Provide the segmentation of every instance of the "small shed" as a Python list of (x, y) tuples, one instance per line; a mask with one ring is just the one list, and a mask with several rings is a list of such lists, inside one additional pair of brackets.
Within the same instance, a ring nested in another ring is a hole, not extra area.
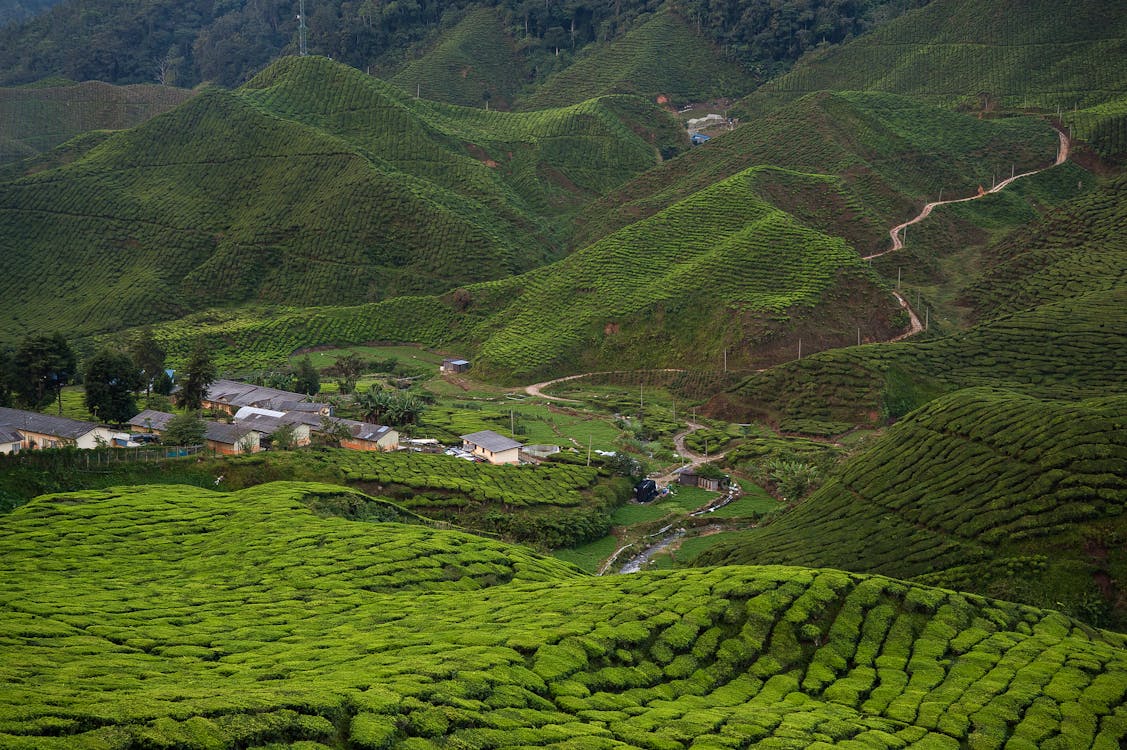
[(463, 359), (444, 359), (440, 369), (441, 372), (448, 373), (462, 373), (467, 371), (470, 367), (470, 362)]
[(701, 145), (712, 139), (711, 136), (701, 133), (691, 133), (690, 138), (692, 145)]
[(519, 464), (520, 449), (524, 446), (520, 443), (490, 430), (486, 430), (462, 436), (463, 448), (476, 456), (494, 464)]

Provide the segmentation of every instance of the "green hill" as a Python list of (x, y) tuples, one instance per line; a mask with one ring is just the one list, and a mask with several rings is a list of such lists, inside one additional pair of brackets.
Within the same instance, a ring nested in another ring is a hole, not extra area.
[(862, 337), (883, 340), (908, 325), (896, 302), (855, 251), (844, 242), (808, 228), (758, 194), (764, 181), (774, 183), (770, 169), (752, 169), (720, 182), (551, 265), (507, 279), (461, 287), (444, 296), (400, 298), (368, 306), (289, 311), (259, 317), (208, 313), (166, 326), (159, 334), (177, 356), (201, 333), (223, 348), (217, 353), (224, 362), (263, 365), (305, 344), (383, 339), (473, 347), (476, 374), (519, 383), (547, 374), (612, 368), (623, 361), (638, 367), (675, 367), (703, 361), (722, 362), (726, 347), (731, 368), (742, 368), (789, 359), (803, 336), (807, 347), (842, 346)]
[(1127, 604), (1121, 594), (1127, 583), (1127, 560), (1121, 540), (1127, 529), (1127, 429), (1127, 397), (1121, 395), (1078, 402), (1047, 401), (1008, 391), (969, 389), (934, 400), (893, 427), (878, 443), (848, 463), (836, 476), (795, 509), (769, 525), (712, 548), (703, 555), (700, 564), (792, 564), (880, 573), (1066, 610), (1100, 624), (1121, 629), (1127, 624)]
[(409, 93), (427, 99), (471, 107), (488, 107), (492, 109), (509, 109), (515, 97), (528, 75), (524, 61), (516, 54), (514, 40), (508, 36), (496, 9), (480, 7), (470, 11), (460, 23), (441, 37), (436, 45), (421, 57), (410, 62), (389, 79)]
[(0, 166), (41, 154), (86, 131), (107, 129), (118, 130), (135, 126), (182, 103), (192, 96), (192, 92), (171, 87), (149, 85), (115, 86), (94, 81), (72, 85), (50, 87), (0, 88), (0, 122), (3, 126), (0, 136)]
[(975, 385), (997, 385), (1048, 398), (1089, 398), (1122, 391), (1127, 378), (1122, 352), (1127, 345), (1124, 313), (1127, 291), (1123, 283), (1126, 254), (1122, 230), (1127, 182), (1122, 177), (1107, 181), (1027, 226), (1009, 233), (984, 249), (981, 272), (960, 294), (979, 325), (931, 340), (824, 352), (749, 377), (742, 385), (715, 400), (713, 409), (739, 422), (759, 415), (790, 429), (811, 420), (843, 425), (876, 422), (886, 417), (898, 417), (942, 393)]
[[(1033, 120), (982, 121), (884, 94), (842, 94), (808, 96), (765, 122), (750, 124), (663, 165), (613, 193), (624, 208), (607, 199), (585, 212), (577, 243), (592, 243), (562, 261), (516, 278), (454, 289), (441, 298), (415, 297), (355, 308), (319, 308), (308, 313), (280, 310), (264, 318), (215, 311), (169, 328), (163, 337), (178, 352), (200, 331), (237, 352), (243, 366), (264, 366), (303, 345), (386, 339), (474, 349), (480, 372), (520, 381), (550, 372), (621, 367), (691, 366), (722, 362), (727, 348), (732, 368), (756, 368), (795, 357), (801, 338), (808, 353), (857, 341), (885, 340), (905, 325), (892, 300), (861, 265), (858, 254), (886, 247), (888, 224), (915, 211), (913, 204), (939, 185), (975, 185), (986, 176), (985, 152), (1021, 166), (1043, 165), (1052, 158), (1055, 135), (1046, 124)], [(787, 168), (747, 168), (760, 160)], [(476, 110), (476, 118), (505, 117)], [(610, 99), (607, 106), (641, 101)], [(1028, 201), (1046, 200), (1037, 192)]]
[[(934, 200), (941, 189), (949, 194), (972, 195), (979, 184), (990, 184), (991, 174), (1051, 165), (1057, 146), (1056, 136), (1047, 124), (1030, 119), (982, 120), (898, 95), (870, 92), (818, 92), (741, 123), (738, 128), (631, 180), (599, 201), (583, 215), (578, 241), (589, 240), (654, 212), (720, 179), (756, 165), (772, 165), (803, 172), (839, 177), (845, 197), (830, 201), (840, 206), (824, 209), (825, 198), (809, 197), (807, 211), (824, 210), (825, 216), (814, 221), (813, 227), (850, 240), (861, 252), (875, 251), (886, 248), (888, 227), (917, 213), (925, 200)], [(784, 188), (779, 196), (792, 195), (790, 201), (803, 200)]]
[(717, 96), (739, 95), (753, 86), (751, 77), (713, 45), (698, 34), (675, 13), (666, 10), (660, 12), (619, 39), (592, 47), (571, 65), (548, 79), (531, 94), (520, 99), (519, 107), (525, 110), (567, 105), (609, 93), (629, 93), (652, 97), (663, 95), (674, 104)]
[(309, 497), (335, 491), (330, 485), (274, 484), (234, 494), (191, 488), (131, 488), (43, 497), (1, 519), (0, 551), (10, 574), (1, 581), (0, 745), (13, 748), (458, 747), (568, 746), (589, 748), (782, 747), (1002, 747), (1115, 747), (1127, 734), (1127, 641), (1053, 613), (883, 578), (785, 567), (740, 568), (596, 578), (517, 548), (423, 526), (317, 518), (306, 507)]
[(1092, 0), (1066, 6), (1047, 0), (933, 0), (922, 7), (905, 14), (848, 43), (804, 58), (789, 72), (749, 96), (738, 108), (753, 113), (810, 92), (826, 90), (873, 90), (899, 93), (947, 105), (957, 105), (977, 110), (1003, 107), (1055, 109), (1091, 106), (1120, 96), (1127, 87), (1127, 15), (1115, 0)]
[(556, 256), (566, 218), (575, 207), (655, 163), (664, 114), (643, 104), (590, 102), (566, 109), (523, 115), (483, 112), (414, 101), (392, 86), (325, 59), (292, 58), (276, 64), (238, 92), (207, 91), (170, 113), (107, 139), (68, 164), (0, 182), (0, 293), (11, 303), (0, 327), (0, 338), (11, 339), (30, 330), (65, 329), (79, 335), (177, 317), (205, 306), (240, 303), (305, 305), (355, 303), (406, 294), (442, 291), (463, 283), (501, 277), (536, 266)]

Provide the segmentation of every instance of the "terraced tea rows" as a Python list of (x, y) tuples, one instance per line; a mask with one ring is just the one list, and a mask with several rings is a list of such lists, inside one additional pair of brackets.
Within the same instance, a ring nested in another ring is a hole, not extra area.
[(739, 95), (751, 88), (752, 80), (736, 63), (728, 61), (684, 21), (666, 9), (657, 13), (648, 21), (608, 45), (600, 46), (542, 84), (535, 92), (519, 101), (519, 108), (527, 110), (564, 106), (609, 93), (628, 93), (649, 96), (663, 95), (675, 102), (693, 101), (711, 97)]
[(1057, 148), (1056, 135), (1047, 124), (1030, 119), (981, 120), (904, 97), (885, 93), (840, 91), (814, 93), (750, 119), (734, 131), (638, 177), (594, 204), (593, 209), (584, 213), (580, 240), (592, 239), (663, 208), (719, 180), (756, 165), (770, 165), (815, 175), (831, 175), (838, 178), (833, 190), (806, 196), (779, 187), (768, 194), (782, 198), (796, 216), (809, 217), (811, 228), (848, 239), (863, 254), (883, 248), (884, 236), (891, 219), (914, 216), (922, 199), (933, 198), (943, 189), (972, 195), (977, 185), (990, 182), (992, 173), (1008, 172), (1013, 164), (1019, 172), (1051, 164)]
[(939, 0), (907, 13), (855, 40), (801, 61), (791, 72), (764, 86), (741, 104), (756, 111), (814, 90), (875, 90), (896, 92), (941, 103), (989, 109), (997, 106), (1053, 109), (1057, 107), (1090, 106), (1122, 95), (1127, 85), (1127, 74), (1120, 63), (1127, 54), (1127, 20), (1119, 7), (1109, 0), (1071, 7), (1063, 14), (1058, 4), (1044, 0), (1023, 3), (1016, 0)]
[(96, 80), (69, 86), (25, 88), (0, 88), (0, 123), (4, 124), (0, 140), (0, 166), (43, 153), (86, 131), (108, 129), (119, 130), (135, 126), (184, 102), (193, 94), (187, 90), (153, 85), (113, 86)]
[(1081, 399), (1122, 392), (1127, 379), (1127, 362), (1118, 354), (1127, 347), (1127, 336), (1121, 324), (1127, 300), (1127, 287), (1119, 286), (1105, 292), (1094, 292), (1010, 315), (933, 341), (827, 351), (756, 374), (716, 400), (712, 410), (740, 422), (756, 415), (784, 424), (792, 420), (813, 420), (851, 424), (871, 424), (903, 415), (943, 393), (970, 386), (999, 386), (1046, 398)]
[[(544, 465), (536, 467), (480, 465), (441, 455), (411, 454), (398, 453), (353, 461), (344, 456), (339, 464), (349, 482), (377, 483), (381, 485), (400, 485), (423, 492), (432, 490), (459, 494), (480, 502), (502, 503), (513, 507), (539, 505), (575, 506), (583, 502), (581, 492), (593, 486), (597, 475), (596, 469), (581, 466), (561, 465)], [(424, 496), (419, 503), (424, 506), (428, 503)]]
[(13, 574), (0, 582), (1, 621), (0, 741), (5, 747), (220, 748), (254, 745), (413, 747), (583, 746), (655, 748), (769, 746), (959, 747), (961, 742), (983, 746), (1113, 747), (1127, 735), (1127, 644), (1122, 636), (1082, 628), (1061, 615), (876, 577), (792, 568), (738, 568), (591, 579), (560, 563), (452, 532), (312, 517), (299, 499), (325, 487), (281, 484), (232, 495), (193, 489), (143, 488), (42, 498), (4, 518), (0, 550)]
[(514, 50), (514, 42), (505, 32), (496, 10), (481, 7), (470, 10), (459, 24), (441, 37), (437, 45), (420, 58), (409, 62), (389, 80), (410, 94), (417, 94), (425, 99), (472, 107), (489, 107), (495, 109), (508, 109), (520, 87), (527, 72), (523, 63)]
[[(85, 334), (178, 316), (205, 306), (257, 302), (303, 305), (357, 303), (412, 293), (437, 293), (464, 283), (505, 276), (546, 262), (557, 252), (560, 227), (553, 218), (653, 164), (658, 157), (643, 135), (658, 136), (639, 121), (618, 119), (637, 114), (637, 104), (582, 104), (565, 112), (522, 115), (483, 113), (459, 124), (460, 113), (475, 112), (438, 104), (417, 105), (394, 87), (324, 59), (296, 58), (278, 63), (235, 94), (209, 90), (170, 114), (105, 140), (72, 163), (0, 183), (0, 220), (6, 285), (1, 290), (12, 312), (0, 321), (0, 339), (50, 325)], [(16, 304), (31, 297), (47, 301), (45, 306)], [(594, 148), (602, 155), (597, 161), (586, 158)]]
[[(1123, 430), (1127, 398), (1120, 396), (1075, 403), (1039, 400), (1010, 392), (972, 389), (937, 399), (890, 429), (881, 442), (854, 460), (800, 506), (771, 525), (745, 533), (740, 541), (719, 545), (705, 554), (701, 563), (776, 563), (834, 567), (906, 578), (929, 575), (929, 581), (944, 581), (937, 574), (960, 567), (959, 584), (981, 593), (1016, 595), (998, 587), (1010, 560), (1050, 554), (1042, 570), (1029, 572), (1020, 599), (1042, 606), (1065, 606), (1078, 615), (1092, 614), (1082, 608), (1105, 598), (1096, 615), (1105, 623), (1127, 623), (1127, 613), (1114, 597), (1116, 587), (1127, 584), (1127, 561), (1120, 550), (1102, 561), (1085, 555), (1085, 544), (1105, 544), (1115, 533), (1087, 528), (1107, 522), (1120, 529), (1127, 509), (1127, 431)], [(1097, 573), (1110, 574), (1111, 588), (1101, 592), (1094, 581)]]

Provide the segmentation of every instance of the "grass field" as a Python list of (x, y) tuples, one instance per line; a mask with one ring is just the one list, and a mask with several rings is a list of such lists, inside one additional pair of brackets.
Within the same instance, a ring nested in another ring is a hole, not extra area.
[(849, 742), (857, 746), (957, 748), (961, 746), (1115, 747), (1126, 735), (1127, 643), (1121, 635), (1085, 628), (1057, 613), (871, 576), (783, 567), (729, 568), (595, 578), (523, 549), (422, 525), (316, 516), (308, 505), (369, 503), (332, 486), (280, 483), (235, 493), (184, 487), (132, 488), (45, 497), (1, 518), (0, 551), (11, 574), (0, 581), (1, 744), (8, 747), (161, 748), (535, 746), (633, 747), (828, 746)]

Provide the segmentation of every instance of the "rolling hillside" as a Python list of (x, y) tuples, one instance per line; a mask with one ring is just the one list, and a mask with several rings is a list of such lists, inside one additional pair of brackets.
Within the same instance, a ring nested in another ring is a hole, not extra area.
[(722, 362), (726, 347), (731, 368), (746, 368), (790, 359), (802, 336), (808, 347), (840, 346), (856, 341), (859, 328), (864, 339), (885, 340), (908, 325), (894, 297), (845, 241), (809, 229), (758, 193), (764, 182), (773, 183), (772, 169), (748, 169), (551, 265), (506, 279), (461, 287), (441, 297), (407, 297), (364, 306), (279, 312), (265, 317), (218, 312), (201, 314), (166, 326), (158, 333), (177, 357), (199, 333), (222, 345), (221, 361), (263, 367), (305, 344), (385, 339), (474, 348), (476, 374), (509, 382), (526, 382), (547, 374), (606, 369), (626, 360), (637, 367), (675, 367), (703, 361)]
[(983, 273), (960, 293), (979, 324), (932, 340), (825, 352), (751, 376), (742, 385), (713, 401), (714, 411), (740, 422), (758, 415), (785, 426), (808, 420), (834, 423), (841, 427), (901, 416), (941, 393), (975, 385), (997, 385), (1048, 398), (1081, 399), (1122, 392), (1127, 381), (1127, 366), (1120, 353), (1127, 348), (1127, 287), (1124, 283), (1127, 252), (1122, 229), (1127, 182), (1121, 177), (1103, 183), (1026, 227), (1009, 233), (983, 251)]
[(88, 82), (67, 86), (22, 88), (0, 88), (0, 166), (41, 154), (89, 130), (119, 130), (135, 126), (182, 103), (192, 96), (192, 91), (153, 85), (115, 86), (99, 82)]
[(780, 746), (957, 747), (1115, 747), (1127, 734), (1127, 643), (1121, 635), (1086, 628), (1059, 614), (879, 577), (785, 567), (745, 568), (594, 578), (524, 550), (423, 526), (314, 517), (306, 505), (340, 491), (332, 486), (280, 483), (232, 494), (186, 487), (130, 488), (43, 497), (1, 519), (0, 550), (12, 574), (1, 581), (0, 745), (17, 748), (433, 747), (571, 746), (588, 748)]
[(1116, 0), (1086, 0), (1064, 6), (1050, 0), (933, 0), (923, 7), (909, 12), (855, 40), (804, 59), (794, 69), (750, 95), (738, 108), (750, 114), (768, 111), (780, 102), (821, 90), (872, 90), (898, 93), (933, 102), (973, 109), (1017, 108), (1066, 109), (1096, 105), (1121, 96), (1127, 88), (1127, 71), (1121, 62), (1127, 58), (1127, 12)]
[(1057, 148), (1056, 136), (1047, 124), (1030, 119), (982, 120), (901, 96), (881, 93), (819, 92), (779, 107), (768, 115), (747, 120), (735, 130), (635, 178), (603, 198), (583, 214), (578, 242), (590, 240), (652, 213), (716, 181), (754, 165), (772, 165), (803, 172), (838, 177), (843, 196), (835, 199), (799, 196), (784, 188), (779, 195), (808, 204), (807, 211), (817, 211), (823, 203), (839, 204), (811, 224), (816, 229), (847, 238), (863, 254), (885, 248), (888, 226), (914, 215), (925, 200), (945, 191), (968, 196), (1000, 170), (1029, 169), (1051, 164)]
[(517, 55), (514, 40), (508, 35), (496, 9), (482, 7), (470, 11), (460, 23), (441, 37), (437, 44), (418, 59), (412, 60), (388, 80), (410, 93), (427, 99), (465, 106), (507, 110), (527, 78), (526, 62)]
[(0, 327), (0, 340), (29, 331), (64, 328), (78, 335), (177, 317), (202, 307), (238, 303), (305, 305), (355, 303), (412, 293), (439, 292), (463, 283), (506, 276), (542, 264), (556, 255), (567, 215), (579, 205), (657, 162), (656, 142), (675, 132), (657, 109), (631, 102), (589, 102), (567, 109), (524, 115), (482, 112), (414, 101), (392, 86), (321, 58), (291, 58), (277, 64), (236, 93), (211, 89), (164, 116), (108, 138), (72, 162), (0, 182), (0, 293), (12, 304)]
[(698, 564), (792, 564), (880, 573), (1045, 606), (1062, 608), (1097, 624), (1122, 629), (1127, 625), (1127, 560), (1121, 540), (1127, 531), (1127, 397), (1121, 395), (1076, 402), (1043, 400), (1013, 392), (980, 388), (965, 390), (936, 399), (891, 428), (880, 442), (848, 463), (838, 475), (792, 511), (763, 528), (753, 530), (706, 552)]
[(669, 11), (662, 11), (621, 38), (608, 43), (593, 46), (570, 66), (549, 78), (529, 95), (520, 99), (519, 108), (527, 110), (567, 105), (610, 93), (629, 93), (653, 97), (664, 95), (672, 104), (719, 96), (741, 95), (753, 86), (752, 78), (675, 14)]

